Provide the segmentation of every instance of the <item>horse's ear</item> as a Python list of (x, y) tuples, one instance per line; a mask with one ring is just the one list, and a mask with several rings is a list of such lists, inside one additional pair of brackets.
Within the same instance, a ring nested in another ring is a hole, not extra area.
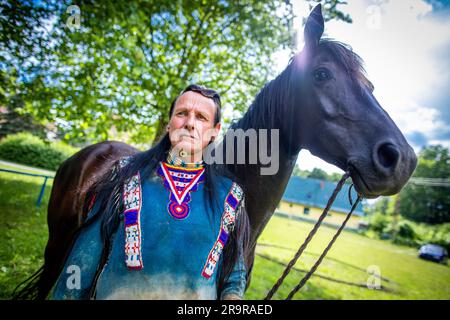
[(305, 45), (306, 48), (313, 48), (317, 46), (322, 35), (324, 30), (324, 20), (322, 15), (321, 4), (318, 4), (311, 12), (307, 19), (304, 29), (304, 33)]

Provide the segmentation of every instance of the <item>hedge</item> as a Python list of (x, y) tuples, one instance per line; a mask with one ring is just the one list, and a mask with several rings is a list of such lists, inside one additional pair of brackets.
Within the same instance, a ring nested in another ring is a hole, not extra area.
[(78, 149), (59, 141), (57, 142), (48, 143), (39, 138), (29, 133), (22, 132), (8, 136), (0, 141), (0, 158), (6, 160), (26, 165), (51, 170), (57, 170), (61, 163), (66, 159), (78, 151)]
[(392, 227), (392, 215), (383, 215), (380, 211), (370, 216), (369, 227), (380, 239), (391, 239), (396, 243), (414, 247), (418, 247), (428, 243), (438, 244), (446, 248), (449, 253), (450, 251), (450, 223), (446, 223), (434, 225), (423, 223), (417, 223), (400, 216), (396, 229), (396, 236), (394, 240), (390, 238), (394, 233)]

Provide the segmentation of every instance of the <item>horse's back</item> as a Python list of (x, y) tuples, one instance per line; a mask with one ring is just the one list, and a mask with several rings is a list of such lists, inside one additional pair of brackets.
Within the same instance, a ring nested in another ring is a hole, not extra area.
[(84, 190), (98, 178), (107, 172), (115, 161), (120, 158), (137, 152), (136, 149), (124, 143), (113, 141), (105, 141), (87, 147), (81, 150), (68, 159), (61, 165), (56, 173), (48, 207), (48, 220), (50, 233), (52, 227), (61, 227), (57, 224), (73, 219), (77, 221), (76, 229), (79, 225), (87, 213), (82, 212), (82, 208), (84, 203), (85, 193), (80, 191)]
[(122, 157), (136, 153), (138, 150), (124, 143), (115, 141), (105, 141), (84, 148), (65, 161), (59, 168), (55, 176), (48, 207), (48, 217), (49, 239), (45, 251), (45, 258), (44, 273), (41, 278), (40, 293), (40, 297), (45, 297), (58, 277), (62, 263), (71, 244), (76, 231), (87, 214), (83, 209), (86, 194), (85, 190), (98, 178), (107, 172), (115, 161)]

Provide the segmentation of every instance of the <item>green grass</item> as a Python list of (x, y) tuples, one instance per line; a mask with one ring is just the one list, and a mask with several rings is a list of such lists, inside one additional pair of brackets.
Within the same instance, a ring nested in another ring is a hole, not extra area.
[[(326, 257), (316, 272), (317, 276), (313, 276), (301, 290), (295, 295), (296, 299), (450, 299), (450, 267), (417, 259), (416, 249), (394, 245), (386, 241), (371, 239), (352, 232), (344, 231)], [(43, 253), (48, 236), (46, 218), (46, 210), (51, 188), (51, 180), (49, 180), (41, 207), (37, 209), (35, 204), (44, 179), (0, 172), (0, 215), (2, 223), (0, 225), (0, 299), (9, 299), (14, 288), (40, 267), (43, 262)], [(258, 242), (257, 253), (285, 263), (289, 261), (312, 228), (312, 224), (287, 219), (275, 216), (270, 221)], [(283, 272), (284, 267), (275, 262), (265, 259), (258, 255), (255, 261), (251, 284), (246, 294), (245, 299), (262, 299)], [(322, 227), (294, 267), (309, 270), (336, 230), (327, 227)], [(284, 299), (305, 273), (292, 270), (273, 299)], [(366, 283), (370, 276), (367, 272), (367, 267), (377, 265), (384, 280), (381, 280), (382, 290), (372, 290), (357, 285)], [(0, 168), (15, 169), (2, 165)], [(348, 282), (341, 283), (335, 280)]]
[[(47, 185), (42, 203), (39, 209), (36, 206), (36, 202), (39, 195), (44, 178), (38, 177), (32, 177), (10, 173), (0, 172), (0, 215), (2, 223), (0, 225), (0, 299), (7, 299), (11, 298), (11, 293), (18, 284), (29, 276), (41, 266), (43, 262), (43, 253), (48, 237), (46, 214), (46, 210), (52, 183), (51, 179), (47, 180)], [(13, 170), (17, 170), (17, 168), (1, 165), (0, 168)], [(33, 172), (33, 171), (20, 169), (19, 171), (24, 171)]]
[[(422, 260), (417, 257), (417, 249), (395, 245), (389, 242), (367, 238), (356, 233), (343, 231), (340, 236), (315, 273), (332, 279), (330, 280), (321, 278), (313, 275), (303, 288), (295, 295), (293, 299), (370, 299), (374, 300), (389, 299), (450, 299), (450, 266)], [(272, 218), (258, 241), (257, 253), (267, 256), (287, 264), (294, 255), (298, 248), (314, 225), (276, 216)], [(258, 255), (255, 261), (251, 284), (246, 294), (245, 299), (262, 299), (285, 270), (283, 266), (263, 258)], [(328, 227), (321, 227), (296, 265), (298, 269), (309, 270), (320, 254), (331, 239), (336, 230)], [(297, 271), (291, 271), (273, 299), (284, 299), (299, 281), (305, 273)], [(380, 290), (357, 286), (357, 284), (367, 284), (368, 279), (374, 277), (366, 271), (371, 266), (376, 266), (380, 272), (382, 278)], [(336, 283), (333, 279), (346, 281), (353, 284)]]

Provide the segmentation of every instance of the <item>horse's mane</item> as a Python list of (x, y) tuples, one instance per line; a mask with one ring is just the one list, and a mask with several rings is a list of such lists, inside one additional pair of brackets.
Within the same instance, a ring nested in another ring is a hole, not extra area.
[(353, 81), (354, 79), (355, 85), (362, 87), (368, 87), (373, 91), (373, 86), (371, 82), (367, 79), (367, 74), (365, 69), (363, 60), (358, 54), (354, 52), (351, 46), (333, 39), (322, 39), (319, 43), (319, 50), (325, 50), (333, 56), (337, 64), (343, 67)]
[[(242, 118), (232, 124), (231, 128), (240, 128), (244, 130), (250, 128), (258, 129), (263, 128), (270, 129), (279, 127), (278, 117), (280, 116), (279, 106), (293, 106), (297, 95), (292, 90), (297, 88), (293, 80), (295, 77), (295, 73), (300, 71), (295, 61), (305, 52), (303, 51), (291, 57), (287, 67), (274, 79), (266, 84), (259, 92), (247, 111)], [(326, 51), (333, 57), (335, 62), (345, 70), (356, 86), (362, 89), (366, 87), (373, 91), (373, 86), (367, 78), (362, 58), (352, 50), (350, 46), (336, 40), (327, 38), (320, 40), (317, 51), (321, 52)], [(292, 110), (294, 108), (286, 108)]]

